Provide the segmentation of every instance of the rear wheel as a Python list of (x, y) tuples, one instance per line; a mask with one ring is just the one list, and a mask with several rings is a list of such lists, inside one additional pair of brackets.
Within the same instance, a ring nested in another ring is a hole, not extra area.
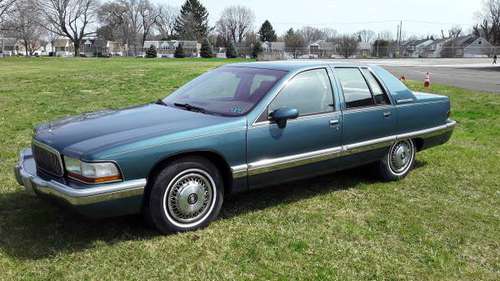
[(146, 210), (149, 214), (151, 221), (158, 230), (163, 233), (189, 231), (201, 228), (207, 226), (210, 222), (216, 218), (221, 208), (223, 200), (223, 180), (217, 168), (209, 161), (204, 158), (198, 157), (187, 157), (178, 160), (168, 166), (157, 176), (150, 193), (149, 204)]
[(414, 142), (410, 139), (402, 140), (395, 143), (391, 146), (387, 154), (383, 159), (379, 161), (378, 166), (379, 173), (383, 179), (390, 181), (400, 180), (407, 176), (413, 167), (415, 160), (416, 148)]

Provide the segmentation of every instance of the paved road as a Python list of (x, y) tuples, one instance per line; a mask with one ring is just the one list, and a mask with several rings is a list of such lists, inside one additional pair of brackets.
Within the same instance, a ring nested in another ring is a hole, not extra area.
[(383, 66), (385, 68), (398, 77), (404, 76), (411, 80), (424, 81), (426, 71), (431, 73), (431, 81), (434, 83), (444, 84), (456, 86), (462, 88), (481, 91), (500, 93), (500, 68), (487, 68), (483, 67), (479, 68), (463, 68), (441, 67), (428, 67), (406, 66)]
[(500, 93), (500, 65), (496, 66), (491, 65), (492, 60), (488, 58), (470, 58), (466, 59), (376, 59), (356, 60), (361, 63), (381, 65), (398, 77), (404, 76), (411, 80), (424, 81), (426, 71), (431, 73), (431, 79), (433, 83), (445, 84), (473, 90)]

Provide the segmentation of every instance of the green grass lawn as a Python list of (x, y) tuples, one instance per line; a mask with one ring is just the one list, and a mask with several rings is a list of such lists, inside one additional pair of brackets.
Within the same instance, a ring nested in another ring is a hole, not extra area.
[[(12, 170), (20, 149), (29, 146), (33, 125), (64, 116), (106, 108), (116, 108), (150, 102), (166, 95), (190, 79), (227, 61), (211, 60), (81, 59), (34, 59), (15, 58), (0, 60), (0, 279), (52, 280), (56, 279), (83, 280), (163, 279), (168, 280), (233, 280), (237, 279), (320, 280), (500, 280), (500, 95), (475, 92), (434, 84), (431, 91), (450, 96), (453, 108), (453, 117), (459, 124), (452, 139), (448, 144), (418, 154), (417, 168), (404, 181), (387, 183), (380, 181), (363, 168), (235, 196), (226, 200), (220, 218), (204, 230), (183, 234), (164, 236), (144, 227), (139, 216), (92, 221), (81, 218), (23, 193), (13, 177)], [(421, 90), (420, 84), (409, 83), (412, 88)]]

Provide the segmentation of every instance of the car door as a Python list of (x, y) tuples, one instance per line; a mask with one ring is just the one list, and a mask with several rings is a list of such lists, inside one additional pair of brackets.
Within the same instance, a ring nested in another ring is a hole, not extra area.
[(335, 76), (339, 83), (344, 97), (343, 114), (343, 136), (342, 143), (347, 151), (353, 154), (366, 152), (369, 157), (363, 161), (375, 160), (382, 156), (384, 152), (378, 149), (387, 147), (391, 144), (393, 135), (396, 128), (397, 112), (382, 84), (378, 79), (368, 68), (348, 67), (343, 67), (339, 68), (335, 68)]
[[(289, 80), (285, 87), (281, 90), (270, 104), (261, 119), (249, 127), (247, 137), (247, 155), (249, 171), (248, 181), (250, 188), (255, 188), (276, 183), (299, 178), (327, 170), (329, 166), (324, 162), (341, 152), (341, 112), (335, 110), (333, 91), (327, 69), (321, 68), (301, 72)], [(293, 108), (298, 110), (299, 114), (298, 118), (287, 122), (286, 126), (282, 128), (267, 118), (273, 111), (280, 108)]]

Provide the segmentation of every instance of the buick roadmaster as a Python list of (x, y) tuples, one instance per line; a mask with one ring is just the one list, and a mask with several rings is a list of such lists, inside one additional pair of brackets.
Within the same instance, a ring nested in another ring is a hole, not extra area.
[(341, 64), (329, 62), (294, 62), (262, 62), (233, 64), (222, 66), (200, 76), (166, 97), (153, 103), (119, 110), (109, 110), (70, 117), (40, 125), (35, 128), (31, 147), (22, 151), (15, 171), (16, 179), (27, 191), (40, 197), (63, 202), (86, 216), (99, 217), (141, 213), (162, 233), (187, 231), (204, 227), (216, 218), (226, 195), (372, 163), (384, 180), (399, 180), (408, 175), (414, 165), (417, 152), (445, 143), (450, 139), (456, 122), (450, 119), (450, 100), (444, 96), (412, 91), (387, 71), (378, 66)]

